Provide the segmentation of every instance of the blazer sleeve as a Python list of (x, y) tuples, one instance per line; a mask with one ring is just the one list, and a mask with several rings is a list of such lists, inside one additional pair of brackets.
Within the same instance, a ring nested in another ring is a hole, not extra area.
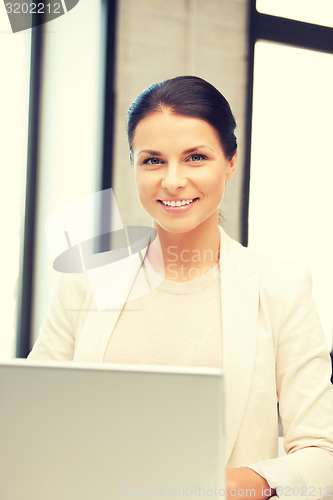
[(276, 382), (280, 413), (284, 434), (284, 445), (287, 455), (253, 464), (248, 466), (266, 479), (270, 486), (277, 490), (277, 496), (284, 498), (315, 499), (333, 496), (333, 387), (330, 381), (331, 365), (327, 346), (312, 296), (311, 276), (308, 271), (297, 267), (292, 272), (288, 271), (288, 279), (282, 291), (280, 285), (267, 292), (270, 296), (272, 315), (272, 328), (276, 352)]
[(77, 336), (90, 304), (90, 299), (85, 275), (79, 275), (63, 274), (58, 289), (54, 297), (49, 306), (45, 321), (40, 329), (38, 338), (27, 359), (36, 360), (72, 360), (74, 356), (76, 338)]

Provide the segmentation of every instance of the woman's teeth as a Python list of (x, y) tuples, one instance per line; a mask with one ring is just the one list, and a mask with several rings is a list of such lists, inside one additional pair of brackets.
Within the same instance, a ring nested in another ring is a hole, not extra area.
[(179, 206), (187, 205), (193, 202), (193, 199), (188, 199), (190, 200), (174, 201), (165, 201), (161, 200), (163, 204), (168, 206), (175, 207), (181, 207)]

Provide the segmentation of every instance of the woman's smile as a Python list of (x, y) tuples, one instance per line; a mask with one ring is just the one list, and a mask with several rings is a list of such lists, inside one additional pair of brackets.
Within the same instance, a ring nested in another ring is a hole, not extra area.
[(158, 202), (162, 205), (163, 209), (170, 213), (179, 214), (189, 211), (193, 206), (199, 199), (198, 197), (192, 199), (172, 200), (158, 200)]

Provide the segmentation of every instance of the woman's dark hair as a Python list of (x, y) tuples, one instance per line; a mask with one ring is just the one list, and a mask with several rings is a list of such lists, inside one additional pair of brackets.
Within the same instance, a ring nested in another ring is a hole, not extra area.
[(203, 120), (210, 124), (218, 133), (225, 156), (229, 161), (234, 155), (237, 148), (237, 142), (234, 132), (236, 127), (236, 123), (228, 102), (220, 92), (212, 85), (199, 77), (191, 76), (180, 76), (163, 82), (153, 84), (146, 89), (134, 100), (129, 109), (127, 120), (127, 130), (130, 149), (132, 151), (133, 140), (136, 127), (141, 120), (151, 113), (165, 109), (169, 110), (175, 114), (196, 118)]

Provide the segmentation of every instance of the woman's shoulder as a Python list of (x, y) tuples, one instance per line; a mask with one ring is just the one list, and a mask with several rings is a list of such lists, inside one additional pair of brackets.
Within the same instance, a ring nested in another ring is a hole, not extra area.
[(273, 295), (282, 293), (286, 298), (289, 294), (293, 294), (301, 289), (311, 289), (312, 285), (312, 278), (309, 269), (305, 266), (297, 262), (284, 258), (279, 255), (274, 255), (262, 252), (255, 249), (246, 247), (241, 244), (224, 233), (222, 238), (225, 249), (224, 264), (226, 268), (235, 267), (240, 275), (251, 278), (258, 279), (261, 291)]
[(57, 294), (58, 298), (64, 305), (66, 307), (74, 310), (83, 306), (81, 305), (90, 306), (93, 302), (93, 291), (86, 273), (64, 273), (60, 276)]

